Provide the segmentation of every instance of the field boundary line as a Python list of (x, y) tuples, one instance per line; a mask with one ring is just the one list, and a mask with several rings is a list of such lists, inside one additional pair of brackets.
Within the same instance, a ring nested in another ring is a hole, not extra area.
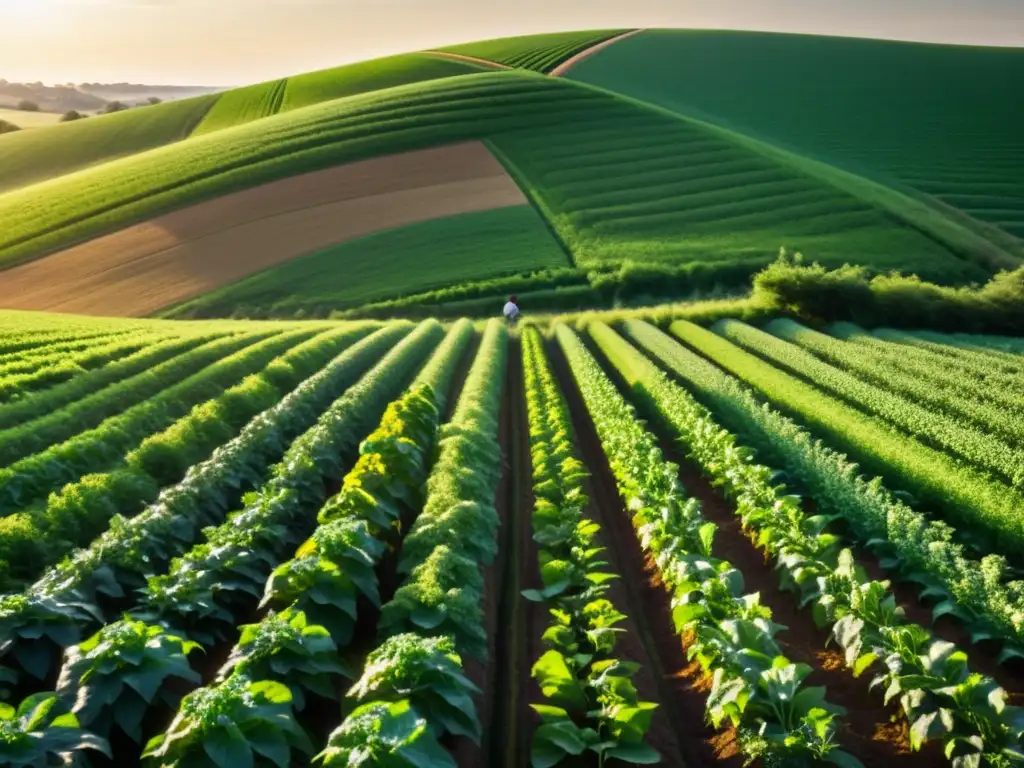
[(514, 70), (516, 67), (485, 59), (445, 51), (435, 50), (425, 50), (420, 53), (432, 56), (451, 59), (452, 60), (473, 64), (490, 69)]
[(595, 44), (577, 53), (556, 66), (547, 74), (551, 77), (562, 77), (571, 69), (580, 62), (614, 44), (625, 39), (641, 33), (648, 30), (645, 28), (637, 28)]
[(554, 214), (549, 208), (534, 186), (528, 183), (527, 175), (489, 138), (481, 140), (491, 154), (504, 169), (506, 173), (521, 191), (529, 205), (533, 207), (541, 219), (545, 227), (563, 251), (569, 267), (579, 268), (574, 253), (555, 225)]

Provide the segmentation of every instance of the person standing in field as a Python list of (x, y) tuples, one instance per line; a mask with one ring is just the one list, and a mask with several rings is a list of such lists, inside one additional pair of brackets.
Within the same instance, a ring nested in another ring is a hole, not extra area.
[(520, 316), (520, 311), (517, 305), (517, 296), (512, 294), (509, 298), (503, 309), (503, 314), (510, 328), (514, 328)]

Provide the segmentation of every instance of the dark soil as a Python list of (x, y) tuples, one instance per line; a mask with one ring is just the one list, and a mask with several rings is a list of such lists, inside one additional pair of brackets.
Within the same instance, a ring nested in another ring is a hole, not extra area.
[[(827, 701), (844, 707), (848, 711), (841, 718), (840, 744), (867, 766), (881, 768), (895, 764), (928, 766), (944, 763), (940, 744), (928, 744), (921, 752), (911, 753), (906, 736), (906, 728), (896, 703), (886, 708), (877, 692), (869, 690), (870, 675), (856, 678), (846, 669), (841, 656), (829, 649), (829, 633), (816, 627), (809, 611), (798, 610), (794, 595), (780, 591), (778, 577), (764, 553), (757, 549), (745, 533), (731, 503), (703, 477), (698, 467), (687, 458), (676, 443), (665, 438), (668, 430), (661, 428), (659, 420), (653, 417), (648, 427), (657, 435), (666, 458), (680, 467), (680, 478), (689, 495), (699, 500), (704, 518), (718, 525), (712, 554), (729, 562), (741, 572), (748, 590), (758, 589), (762, 602), (772, 610), (773, 620), (787, 628), (776, 639), (789, 660), (808, 664), (813, 670), (805, 684), (827, 686)], [(647, 415), (656, 416), (644, 404), (642, 396), (635, 396), (614, 370), (605, 369), (626, 397), (637, 404)], [(603, 357), (598, 351), (594, 356), (603, 363)]]
[(670, 595), (657, 577), (656, 568), (645, 560), (596, 433), (561, 350), (555, 344), (548, 344), (548, 350), (560, 387), (567, 398), (581, 456), (591, 474), (588, 485), (589, 511), (602, 526), (603, 539), (610, 545), (608, 560), (621, 577), (610, 597), (630, 619), (619, 646), (624, 656), (640, 662), (644, 667), (634, 680), (642, 697), (659, 704), (648, 735), (649, 743), (662, 754), (664, 765), (708, 765), (741, 766), (742, 761), (734, 747), (716, 740), (717, 733), (705, 721), (705, 696), (699, 685), (700, 671), (687, 661), (683, 644), (674, 629), (671, 617)]
[(521, 377), (518, 339), (508, 349), (509, 366), (506, 372), (499, 421), (499, 443), (502, 447), (502, 470), (495, 501), (500, 524), (498, 535), (498, 554), (493, 563), (483, 569), (484, 585), (482, 604), (487, 642), (487, 659), (483, 661), (467, 657), (463, 658), (466, 675), (483, 691), (475, 697), (478, 717), (483, 729), (483, 739), (479, 746), (466, 738), (452, 739), (450, 744), (454, 758), (460, 768), (472, 768), (491, 764), (487, 756), (504, 753), (503, 739), (515, 732), (495, 720), (495, 715), (516, 692), (499, 688), (507, 684), (503, 665), (508, 663), (505, 632), (498, 629), (505, 602), (505, 589), (510, 566), (510, 541), (513, 534), (515, 515), (509, 506), (515, 486), (511, 479), (517, 430), (514, 424), (516, 392), (522, 390), (517, 385), (516, 372)]

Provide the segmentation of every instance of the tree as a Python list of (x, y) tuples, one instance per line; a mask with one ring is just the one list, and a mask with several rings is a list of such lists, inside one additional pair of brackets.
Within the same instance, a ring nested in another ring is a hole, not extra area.
[(70, 110), (62, 115), (59, 122), (69, 122), (87, 118), (87, 116), (75, 110)]
[(102, 111), (103, 114), (109, 114), (129, 109), (128, 105), (116, 100), (110, 102), (105, 105)]
[(150, 96), (147, 100), (150, 105), (156, 105), (162, 103), (162, 99), (154, 96)]
[(32, 101), (24, 99), (18, 103), (17, 108), (18, 110), (32, 112), (37, 112), (41, 110), (38, 104)]
[(4, 120), (0, 120), (0, 134), (9, 133), (21, 130), (19, 126)]

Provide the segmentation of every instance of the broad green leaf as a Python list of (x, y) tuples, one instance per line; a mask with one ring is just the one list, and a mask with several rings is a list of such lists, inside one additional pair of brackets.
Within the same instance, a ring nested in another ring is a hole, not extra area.
[(203, 742), (203, 749), (213, 762), (220, 768), (253, 768), (254, 764), (253, 754), (248, 741), (235, 724), (230, 724), (225, 727), (217, 727), (208, 732)]

